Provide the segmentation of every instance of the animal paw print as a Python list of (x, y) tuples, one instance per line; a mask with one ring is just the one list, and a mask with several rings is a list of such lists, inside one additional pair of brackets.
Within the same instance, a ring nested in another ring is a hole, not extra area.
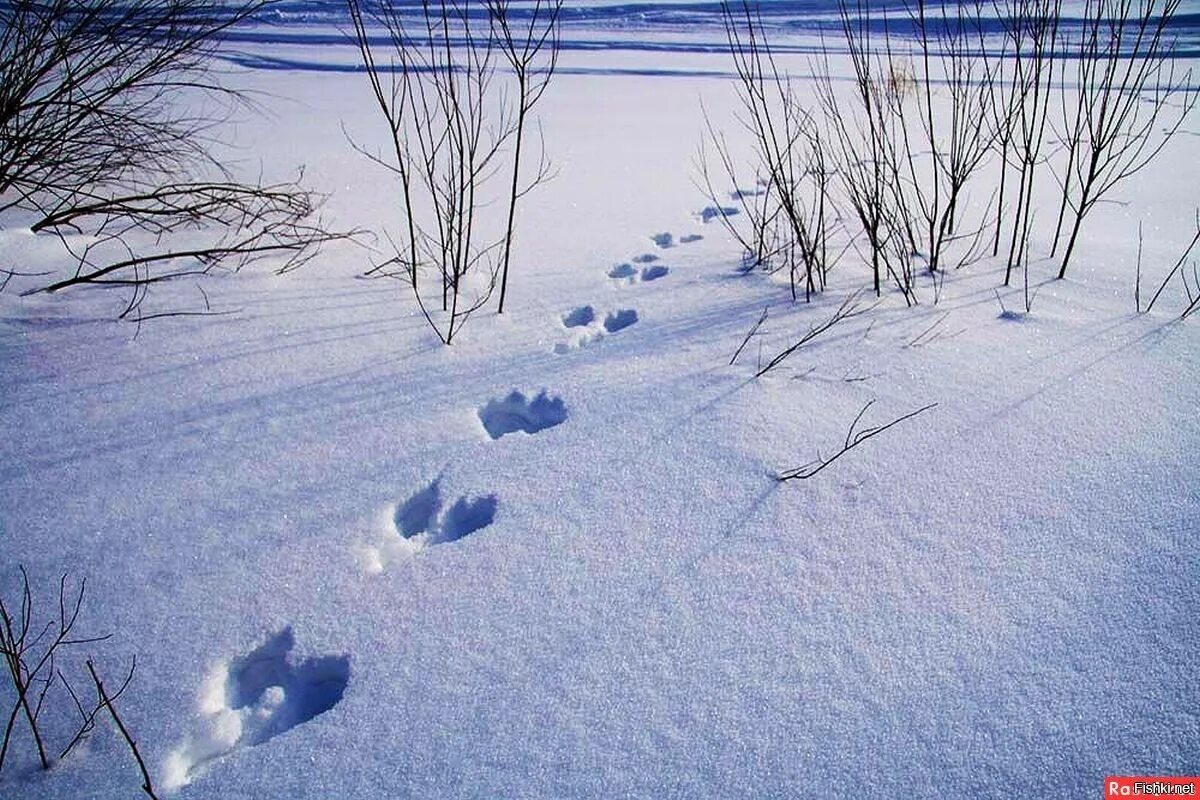
[[(521, 392), (514, 390), (506, 398), (490, 401), (478, 411), (478, 416), (487, 434), (494, 440), (519, 431), (529, 434), (533, 434), (558, 425), (565, 421), (568, 415), (565, 403), (559, 396), (552, 397), (544, 390), (536, 396), (528, 398)], [(576, 327), (590, 325), (594, 318), (594, 311), (585, 306), (586, 311), (576, 309), (580, 314), (580, 320), (587, 318), (588, 322), (577, 321)]]
[(330, 710), (341, 701), (350, 679), (350, 658), (346, 655), (299, 658), (294, 656), (295, 638), (290, 625), (250, 652), (217, 665), (209, 675), (201, 692), (199, 706), (200, 722), (196, 730), (169, 755), (164, 772), (164, 787), (171, 791), (187, 785), (209, 764), (241, 748), (260, 745)]
[[(670, 268), (664, 265), (654, 264), (644, 255), (632, 260), (639, 264), (649, 264), (640, 268), (631, 263), (623, 263), (615, 266), (608, 271), (607, 276), (621, 285), (630, 285), (640, 282), (651, 282), (666, 276), (670, 272)], [(657, 261), (657, 257), (651, 259)]]
[[(601, 321), (592, 306), (584, 306), (571, 310), (561, 317), (564, 327), (575, 332), (568, 340), (556, 344), (552, 350), (557, 354), (566, 354), (590, 344), (606, 336), (617, 333), (637, 323), (639, 319), (638, 312), (634, 309), (620, 309), (606, 314)], [(666, 270), (665, 266), (652, 268)]]
[(498, 498), (495, 494), (471, 499), (464, 496), (457, 499), (453, 505), (443, 511), (440, 493), (440, 480), (435, 480), (432, 484), (416, 493), (396, 509), (393, 519), (396, 531), (403, 539), (418, 543), (421, 547), (457, 541), (493, 523), (498, 504)]

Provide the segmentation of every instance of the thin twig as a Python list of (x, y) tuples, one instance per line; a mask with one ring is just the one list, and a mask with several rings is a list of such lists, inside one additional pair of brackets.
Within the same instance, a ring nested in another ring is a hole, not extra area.
[(870, 400), (860, 411), (852, 421), (842, 448), (832, 457), (825, 459), (818, 454), (817, 458), (798, 468), (781, 473), (777, 477), (780, 482), (792, 480), (803, 480), (813, 477), (846, 453), (873, 437), (904, 421), (936, 407), (939, 403), (932, 403), (900, 417), (884, 425), (857, 430), (858, 424), (869, 408), (874, 404), (875, 400)]
[[(113, 704), (113, 698), (108, 697), (102, 682), (95, 669), (93, 662), (90, 658), (85, 662), (93, 680), (102, 706), (107, 709), (133, 754), (141, 773), (143, 781), (142, 790), (153, 800), (157, 800), (148, 770), (135, 741), (122, 721)], [(136, 666), (136, 658), (130, 672), (130, 679)], [(125, 685), (128, 685), (128, 678)]]
[(1159, 288), (1154, 294), (1146, 308), (1147, 313), (1152, 310), (1157, 300), (1175, 274), (1180, 270), (1193, 249), (1200, 240), (1200, 208), (1196, 213), (1196, 232), (1185, 250), (1163, 281)]
[(769, 306), (764, 306), (761, 316), (748, 332), (743, 340), (730, 360), (728, 365), (732, 366), (750, 341), (768, 317)]
[(862, 290), (860, 289), (848, 296), (830, 318), (824, 322), (814, 326), (796, 342), (783, 350), (757, 371), (755, 377), (760, 377), (776, 367), (802, 347), (833, 327), (840, 322), (860, 315), (874, 308), (876, 304), (865, 307), (861, 307), (860, 300)]

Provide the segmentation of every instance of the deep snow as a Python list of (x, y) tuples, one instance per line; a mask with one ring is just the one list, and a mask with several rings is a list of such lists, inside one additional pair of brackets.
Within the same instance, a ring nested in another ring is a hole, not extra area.
[[(1198, 323), (1173, 323), (1181, 292), (1149, 316), (1133, 314), (1132, 279), (1138, 219), (1146, 223), (1145, 286), (1157, 282), (1192, 234), (1200, 124), (1194, 114), (1161, 158), (1091, 220), (1071, 274), (1062, 282), (1042, 263), (1032, 314), (1004, 317), (993, 293), (1004, 267), (985, 262), (949, 276), (940, 304), (908, 310), (897, 296), (818, 339), (764, 379), (753, 368), (831, 312), (867, 275), (847, 263), (813, 305), (790, 304), (784, 286), (738, 271), (739, 256), (694, 185), (702, 99), (712, 116), (733, 108), (725, 58), (710, 53), (571, 52), (540, 109), (557, 179), (528, 198), (519, 229), (509, 312), (474, 317), (450, 349), (438, 345), (401, 286), (360, 279), (370, 255), (349, 244), (332, 246), (304, 270), (280, 277), (254, 271), (204, 282), (214, 306), (237, 315), (157, 320), (139, 331), (111, 321), (122, 299), (84, 290), (49, 299), (0, 296), (0, 589), (11, 598), (24, 563), (47, 611), (60, 572), (89, 580), (82, 629), (117, 634), (89, 651), (115, 676), (137, 655), (136, 681), (118, 705), (159, 782), (182, 798), (601, 796), (1098, 796), (1103, 775), (1200, 773), (1200, 560)], [(260, 70), (238, 75), (270, 112), (229, 128), (248, 170), (287, 173), (302, 163), (336, 223), (377, 228), (397, 222), (388, 178), (348, 147), (341, 126), (366, 142), (378, 134), (365, 80), (339, 71)], [(104, 725), (80, 753), (40, 775), (25, 738), (0, 782), (4, 797), (136, 796), (137, 771), (114, 731)], [(875, 425), (933, 401), (938, 407), (868, 442), (810, 481), (781, 485), (772, 476), (834, 448), (869, 399)], [(7, 257), (44, 261), (43, 245), (14, 229), (0, 233)], [(769, 322), (733, 368), (726, 363), (766, 305)], [(197, 302), (194, 285), (163, 286), (155, 303)], [(345, 60), (348, 49), (296, 44), (306, 60)]]

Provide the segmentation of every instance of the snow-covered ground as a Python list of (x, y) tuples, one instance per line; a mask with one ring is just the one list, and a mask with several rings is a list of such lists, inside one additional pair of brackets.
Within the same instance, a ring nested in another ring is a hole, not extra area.
[[(25, 564), (44, 614), (51, 614), (60, 573), (88, 580), (80, 631), (116, 635), (86, 649), (112, 681), (137, 657), (135, 682), (117, 704), (159, 786), (178, 798), (1098, 796), (1105, 774), (1200, 774), (1200, 327), (1174, 321), (1184, 297), (1174, 283), (1150, 316), (1133, 313), (1138, 221), (1144, 223), (1144, 287), (1156, 286), (1191, 237), (1200, 175), (1200, 115), (1193, 114), (1159, 159), (1090, 219), (1071, 274), (1053, 282), (1053, 263), (1034, 262), (1035, 303), (1027, 316), (1002, 315), (995, 293), (1004, 265), (986, 261), (948, 276), (940, 301), (909, 310), (893, 292), (872, 312), (840, 324), (762, 379), (754, 368), (828, 316), (868, 275), (847, 262), (812, 305), (792, 304), (780, 283), (738, 272), (739, 250), (716, 222), (703, 223), (695, 164), (704, 118), (730, 119), (735, 90), (720, 53), (569, 49), (539, 112), (557, 177), (528, 198), (520, 220), (508, 311), (473, 317), (451, 348), (439, 345), (401, 285), (360, 279), (371, 255), (351, 243), (332, 245), (303, 270), (282, 277), (255, 271), (203, 281), (217, 316), (114, 325), (123, 298), (86, 289), (47, 299), (0, 294), (0, 590), (13, 599)], [(325, 213), (334, 224), (380, 230), (399, 221), (390, 178), (351, 149), (342, 128), (368, 144), (379, 130), (363, 76), (334, 69), (260, 69), (236, 76), (268, 112), (227, 128), (248, 170), (284, 175), (304, 164), (306, 183), (330, 195)], [(116, 731), (103, 724), (84, 747), (43, 775), (21, 726), (0, 786), (3, 797), (134, 797), (138, 771)], [(776, 473), (835, 450), (865, 402), (874, 425), (934, 402), (937, 407), (867, 442), (811, 480), (779, 484)], [(239, 46), (308, 63), (353, 63), (353, 50), (338, 45)], [(8, 259), (45, 260), (42, 242), (11, 229), (0, 240)], [(167, 309), (201, 301), (193, 283), (159, 286), (153, 299)], [(727, 362), (765, 306), (769, 319), (734, 367)], [(1009, 309), (1024, 307), (1016, 290), (1000, 290)]]

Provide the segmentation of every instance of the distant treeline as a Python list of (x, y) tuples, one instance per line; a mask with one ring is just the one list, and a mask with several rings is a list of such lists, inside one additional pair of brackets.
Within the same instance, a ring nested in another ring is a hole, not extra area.
[[(723, 36), (710, 42), (649, 40), (658, 32), (722, 33), (722, 4), (718, 2), (663, 2), (657, 3), (565, 4), (560, 23), (566, 34), (562, 42), (563, 50), (646, 49), (668, 52), (710, 52), (724, 50)], [(238, 30), (226, 34), (231, 41), (268, 43), (283, 42), (321, 45), (345, 43), (346, 38), (335, 32), (299, 34), (296, 28), (329, 27), (344, 28), (350, 21), (344, 0), (282, 0), (261, 11), (256, 18), (260, 23), (292, 30)], [(791, 46), (778, 35), (825, 35), (834, 47), (841, 34), (836, 0), (765, 0), (757, 5), (765, 28), (778, 36), (773, 48), (778, 52), (811, 52), (812, 43)], [(873, 34), (913, 40), (918, 36), (917, 24), (904, 13), (904, 4), (898, 0), (871, 3)], [(1176, 57), (1200, 57), (1200, 11), (1193, 13), (1176, 13), (1168, 25), (1172, 36), (1177, 39)], [(619, 30), (625, 33), (619, 41), (572, 40), (569, 31)], [(1059, 28), (1064, 40), (1070, 40), (1072, 31), (1082, 30), (1083, 18), (1069, 9), (1060, 17)], [(998, 15), (983, 18), (984, 35), (1001, 41), (1007, 22)], [(409, 12), (415, 17), (421, 14), (421, 0), (396, 0), (387, 4), (399, 11), (402, 16)], [(956, 3), (947, 1), (942, 19), (949, 25)], [(485, 18), (486, 10), (481, 1), (473, 12)], [(512, 12), (514, 19), (521, 19), (522, 9), (515, 3)], [(642, 42), (627, 34), (638, 31), (648, 38)], [(925, 23), (937, 26), (936, 14)], [(371, 1), (364, 6), (379, 5)]]

